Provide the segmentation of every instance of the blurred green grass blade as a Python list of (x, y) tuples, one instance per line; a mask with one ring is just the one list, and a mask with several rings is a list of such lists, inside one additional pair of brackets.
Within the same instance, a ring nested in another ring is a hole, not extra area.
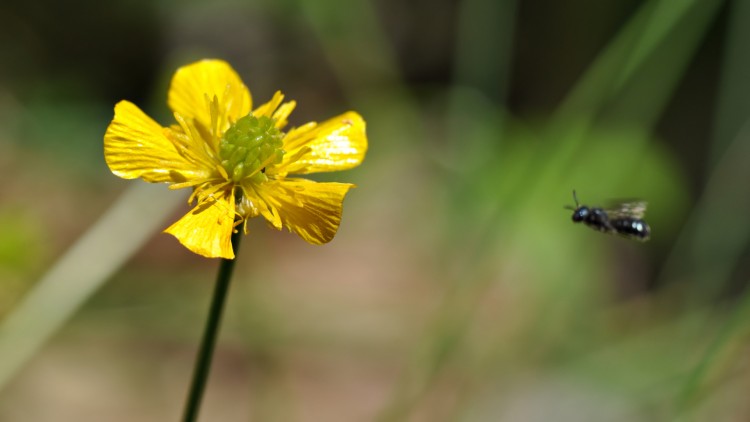
[[(614, 95), (607, 107), (605, 116), (615, 120), (641, 125), (648, 128), (653, 127), (665, 108), (676, 88), (682, 80), (711, 25), (715, 20), (723, 0), (710, 0), (690, 3), (678, 2), (661, 3), (651, 14), (649, 21), (641, 37), (614, 86)], [(667, 13), (673, 8), (672, 13)]]
[(510, 75), (510, 61), (511, 61), (517, 4), (517, 0), (464, 0), (459, 3), (458, 12), (458, 29), (456, 47), (454, 58), (454, 85), (474, 87), (498, 105), (505, 103), (507, 96), (507, 87)]
[(456, 44), (453, 69), (453, 86), (448, 90), (447, 109), (443, 121), (447, 142), (431, 152), (452, 177), (446, 177), (444, 183), (454, 199), (448, 203), (453, 209), (447, 212), (458, 221), (447, 223), (446, 243), (461, 242), (467, 229), (459, 220), (467, 214), (481, 213), (483, 209), (470, 209), (479, 201), (475, 201), (474, 183), (467, 183), (473, 178), (481, 179), (487, 167), (494, 167), (498, 157), (507, 152), (505, 130), (507, 117), (506, 106), (510, 76), (517, 4), (516, 0), (463, 0), (458, 4)]
[(750, 121), (748, 121), (742, 131), (725, 152), (724, 156), (708, 179), (703, 194), (693, 210), (674, 248), (662, 267), (662, 283), (679, 282), (690, 292), (688, 300), (697, 303), (715, 300), (726, 286), (750, 239), (750, 223), (747, 218), (750, 213), (750, 193), (745, 189), (737, 189), (746, 185), (736, 182), (750, 180), (750, 167), (746, 164), (750, 153)]
[(576, 165), (576, 155), (581, 147), (585, 149), (588, 129), (605, 110), (610, 120), (621, 120), (648, 130), (662, 112), (718, 9), (721, 0), (653, 0), (643, 5), (591, 65), (560, 106), (553, 117), (550, 132), (557, 139), (562, 138), (566, 141), (553, 143), (554, 147), (542, 151), (554, 165), (548, 166), (548, 175), (564, 174)]
[[(702, 17), (689, 15), (694, 14), (701, 15), (704, 8), (717, 6), (722, 2), (717, 0), (669, 0), (659, 2), (651, 3), (654, 7), (646, 9), (644, 17), (646, 21), (642, 31), (637, 35), (638, 39), (631, 51), (623, 69), (619, 72), (619, 76), (615, 83), (615, 89), (619, 90), (623, 89), (627, 81), (632, 78), (642, 64), (651, 58), (652, 53), (667, 43), (671, 47), (679, 45), (678, 41), (691, 32), (701, 32), (701, 28), (686, 28), (681, 31), (674, 31), (684, 19), (692, 23), (697, 23), (705, 19), (710, 19), (710, 15)], [(681, 38), (669, 43), (670, 38), (674, 32), (680, 32)], [(662, 48), (663, 53), (670, 50)]]
[(712, 169), (703, 192), (671, 254), (663, 265), (661, 277), (663, 282), (690, 281), (689, 301), (700, 302), (715, 299), (726, 286), (750, 239), (750, 221), (747, 217), (750, 212), (750, 194), (739, 181), (750, 180), (750, 169), (747, 165), (747, 159), (750, 155), (750, 87), (746, 77), (750, 69), (750, 61), (745, 53), (747, 29), (750, 18), (750, 5), (746, 2), (733, 2), (725, 56), (713, 139)]
[[(747, 186), (742, 183), (738, 184), (736, 180), (750, 180), (750, 168), (747, 164), (747, 159), (750, 155), (750, 119), (727, 149), (705, 186), (705, 191), (685, 225), (685, 229), (663, 266), (659, 284), (680, 285), (686, 299), (685, 308), (691, 309), (706, 303), (714, 303), (726, 288), (750, 241), (750, 224), (747, 217), (750, 213), (750, 191), (736, 188)], [(746, 291), (741, 303), (736, 305), (733, 315), (727, 319), (718, 335), (686, 381), (683, 390), (677, 400), (678, 410), (685, 411), (706, 385), (706, 378), (713, 374), (715, 367), (724, 366), (726, 359), (721, 359), (729, 346), (746, 337), (750, 321), (747, 317), (750, 312), (750, 296)]]
[(719, 94), (712, 143), (710, 166), (715, 166), (721, 158), (726, 150), (742, 129), (750, 116), (750, 82), (748, 78), (750, 71), (750, 45), (747, 41), (750, 37), (750, 2), (742, 0), (729, 1), (728, 27), (719, 87)]
[[(571, 174), (571, 169), (580, 167), (580, 151), (599, 139), (593, 131), (605, 111), (613, 110), (611, 118), (624, 120), (642, 131), (648, 132), (656, 119), (662, 112), (716, 14), (720, 1), (651, 1), (641, 8), (602, 52), (557, 111), (544, 137), (546, 142), (539, 142), (534, 165), (527, 168), (527, 175), (511, 179), (525, 181), (495, 198), (498, 203), (510, 203), (517, 211), (518, 216), (528, 215), (530, 210), (544, 209), (549, 202), (549, 193), (564, 186), (566, 193), (570, 179), (559, 176)], [(406, 416), (430, 384), (430, 380), (440, 373), (443, 361), (450, 361), (451, 350), (446, 350), (446, 340), (470, 326), (473, 314), (456, 312), (458, 300), (447, 300), (438, 312), (446, 314), (444, 320), (438, 318), (437, 327), (462, 327), (450, 330), (436, 329), (428, 352), (423, 350), (414, 358), (421, 360), (411, 366), (412, 372), (400, 384), (400, 393), (383, 416), (385, 420), (397, 420)], [(479, 248), (469, 248), (475, 260), (483, 261), (482, 251), (493, 251), (489, 245), (495, 239), (504, 238), (507, 244), (519, 245), (510, 233), (497, 233), (500, 228), (508, 225), (497, 224), (500, 218), (516, 221), (506, 206), (487, 224), (483, 225), (488, 228), (478, 242)], [(470, 270), (461, 284), (461, 289), (472, 291), (478, 298), (486, 285), (466, 281), (475, 279), (478, 274)], [(629, 151), (639, 151), (650, 138), (641, 135), (628, 144)], [(631, 101), (630, 90), (646, 97), (650, 102), (647, 107)], [(611, 173), (627, 169), (623, 177), (631, 173), (628, 160), (620, 160), (617, 167), (606, 170)], [(497, 176), (487, 179), (498, 180), (507, 175), (500, 171)], [(551, 296), (552, 300), (559, 302), (559, 296)], [(478, 366), (489, 365), (489, 361)]]
[(377, 19), (377, 14), (370, 2), (362, 0), (336, 0), (325, 2), (310, 0), (295, 0), (318, 37), (328, 58), (329, 62), (346, 91), (355, 102), (364, 96), (373, 95), (391, 94), (404, 88), (397, 63), (396, 54), (391, 47)]
[[(664, 266), (662, 277), (672, 282), (688, 277), (693, 283), (690, 299), (692, 303), (715, 299), (726, 286), (750, 241), (750, 223), (747, 217), (750, 212), (750, 194), (738, 180), (750, 180), (750, 170), (747, 165), (747, 159), (750, 155), (750, 84), (747, 80), (750, 64), (746, 51), (750, 17), (750, 3), (742, 1), (731, 2), (727, 43), (722, 73), (710, 162), (713, 172), (681, 238)], [(677, 400), (679, 410), (685, 411), (706, 384), (706, 380), (725, 360), (720, 358), (736, 340), (745, 338), (749, 324), (750, 296), (746, 291), (744, 296), (690, 376)]]
[(175, 193), (164, 194), (167, 187), (134, 182), (110, 208), (56, 263), (0, 325), (0, 389), (4, 386), (34, 354), (117, 269), (129, 258), (157, 231), (163, 227), (165, 220), (186, 196)]
[[(516, 0), (465, 0), (458, 4), (458, 29), (455, 54), (453, 87), (449, 93), (448, 108), (444, 122), (449, 142), (444, 155), (445, 161), (451, 163), (448, 170), (480, 168), (482, 162), (496, 155), (493, 151), (500, 142), (499, 135), (502, 131), (504, 113), (499, 110), (506, 102), (516, 16)], [(448, 280), (446, 299), (435, 315), (436, 320), (419, 347), (410, 358), (407, 372), (400, 378), (389, 402), (377, 419), (385, 421), (407, 419), (410, 412), (429, 389), (445, 362), (450, 360), (460, 346), (473, 312), (474, 295), (482, 290), (483, 283), (472, 280)], [(465, 187), (466, 180), (460, 176), (449, 178), (446, 182), (454, 197), (473, 193)], [(466, 230), (464, 224), (447, 224), (450, 228), (444, 241), (447, 244), (459, 243)], [(466, 209), (473, 202), (468, 199), (450, 201), (456, 207), (449, 213), (453, 216), (464, 216), (472, 211)], [(460, 259), (455, 256), (443, 256), (442, 262), (455, 262)], [(446, 248), (438, 253), (453, 254), (454, 250)], [(486, 143), (487, 138), (493, 140), (491, 144)]]
[[(681, 53), (684, 59), (673, 62), (663, 61), (664, 65), (674, 67), (673, 78), (678, 79), (687, 64), (686, 58), (690, 57), (697, 46), (692, 44), (694, 40), (699, 40), (721, 4), (722, 0), (654, 0), (644, 4), (599, 56), (572, 90), (556, 112), (557, 120), (562, 122), (584, 111), (599, 112), (612, 100), (623, 94), (623, 90), (631, 86), (635, 78), (644, 83), (649, 83), (649, 75), (642, 75), (641, 70), (648, 61), (669, 53), (674, 54)], [(662, 91), (661, 96), (671, 95), (671, 89)], [(682, 47), (677, 51), (673, 51), (676, 44)], [(681, 58), (673, 55), (672, 60)], [(656, 102), (663, 104), (663, 100)]]
[[(555, 113), (546, 135), (549, 139), (539, 152), (540, 159), (547, 163), (541, 173), (533, 169), (534, 177), (526, 176), (537, 183), (526, 185), (524, 191), (531, 203), (541, 202), (550, 190), (569, 189), (569, 180), (557, 176), (567, 174), (579, 167), (579, 154), (597, 140), (591, 133), (591, 128), (604, 117), (648, 131), (662, 112), (716, 14), (722, 0), (698, 0), (660, 1), (654, 0), (643, 5), (594, 62)], [(631, 145), (636, 150), (644, 145)]]
[[(742, 343), (748, 334), (750, 311), (750, 294), (746, 292), (741, 302), (727, 319), (709, 346), (701, 359), (687, 378), (677, 398), (677, 412), (686, 412), (695, 404), (695, 400), (716, 366), (731, 367), (726, 361), (742, 359), (736, 355), (745, 353)], [(732, 354), (727, 352), (731, 345), (735, 345), (736, 353)]]

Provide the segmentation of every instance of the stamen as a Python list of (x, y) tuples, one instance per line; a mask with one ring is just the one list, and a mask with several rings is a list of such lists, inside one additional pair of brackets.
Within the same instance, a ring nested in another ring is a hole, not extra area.
[(260, 164), (256, 170), (247, 176), (247, 178), (251, 178), (255, 175), (261, 170), (264, 174), (265, 172), (265, 168), (272, 163), (274, 160), (275, 162), (276, 156), (271, 155), (267, 160)]
[[(203, 205), (212, 206), (217, 206), (223, 210), (226, 214), (231, 212), (233, 215), (233, 229), (243, 221), (244, 217), (238, 212), (236, 206), (233, 211), (227, 206), (226, 201), (219, 200), (215, 195), (216, 192), (211, 192), (202, 198), (197, 205), (199, 207)], [(217, 220), (217, 224), (221, 224), (221, 219)]]
[(217, 164), (216, 167), (217, 171), (219, 171), (220, 175), (226, 180), (230, 179), (226, 171), (223, 166)]
[(208, 198), (213, 198), (214, 194), (220, 191), (225, 189), (231, 185), (231, 182), (225, 182), (223, 183), (216, 183), (207, 187), (197, 187), (189, 199), (189, 203), (190, 202), (197, 197), (199, 204), (204, 202)]
[(171, 190), (175, 190), (182, 189), (188, 187), (192, 187), (203, 183), (207, 181), (204, 179), (199, 179), (197, 180), (189, 181), (178, 183), (173, 183), (167, 187)]

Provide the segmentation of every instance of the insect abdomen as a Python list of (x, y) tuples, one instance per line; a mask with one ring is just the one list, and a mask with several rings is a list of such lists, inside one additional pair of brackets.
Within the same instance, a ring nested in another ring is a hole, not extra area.
[(611, 226), (615, 229), (618, 234), (628, 237), (643, 241), (648, 240), (650, 233), (650, 228), (644, 220), (633, 218), (619, 218), (617, 219), (611, 219), (609, 222)]

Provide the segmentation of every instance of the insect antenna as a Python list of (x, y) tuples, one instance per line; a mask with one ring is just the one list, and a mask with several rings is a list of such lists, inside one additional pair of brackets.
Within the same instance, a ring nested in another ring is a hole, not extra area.
[(576, 205), (573, 207), (568, 205), (564, 206), (564, 209), (567, 209), (575, 211), (579, 208), (579, 202), (577, 198), (576, 192), (577, 191), (573, 190), (573, 197)]

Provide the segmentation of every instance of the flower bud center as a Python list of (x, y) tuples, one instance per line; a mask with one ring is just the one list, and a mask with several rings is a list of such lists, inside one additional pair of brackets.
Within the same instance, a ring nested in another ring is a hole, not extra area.
[(221, 163), (232, 181), (239, 182), (248, 177), (257, 182), (267, 180), (263, 171), (266, 166), (280, 163), (285, 152), (282, 147), (283, 134), (275, 126), (275, 120), (266, 116), (256, 117), (251, 114), (237, 120), (225, 133), (220, 142), (219, 155)]

